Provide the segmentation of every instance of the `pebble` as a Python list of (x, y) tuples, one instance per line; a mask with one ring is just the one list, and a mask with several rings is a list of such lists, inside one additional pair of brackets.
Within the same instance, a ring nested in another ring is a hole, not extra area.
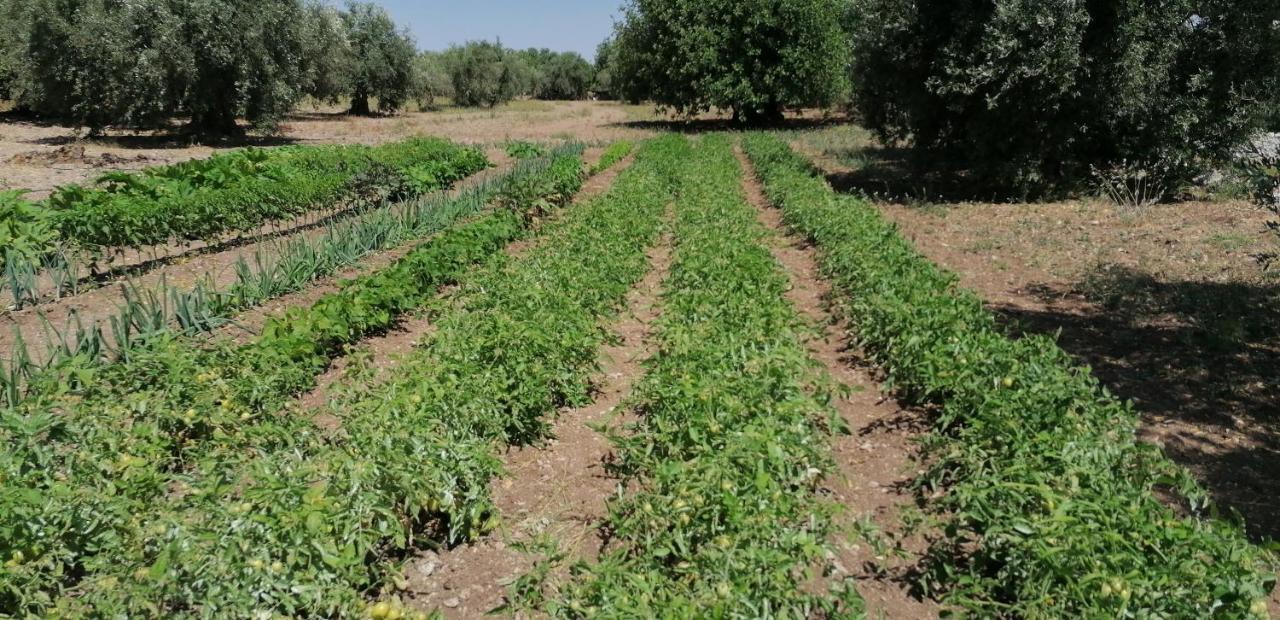
[(459, 606), (461, 602), (458, 598), (454, 597), (443, 600), (443, 606), (450, 608), (455, 608)]

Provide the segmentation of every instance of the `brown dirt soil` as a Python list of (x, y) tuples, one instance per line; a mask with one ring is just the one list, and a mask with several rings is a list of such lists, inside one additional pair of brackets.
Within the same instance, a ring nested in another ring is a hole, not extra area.
[[(1162, 447), (1167, 455), (1190, 470), (1219, 505), (1240, 512), (1254, 540), (1280, 537), (1280, 367), (1280, 277), (1264, 272), (1252, 256), (1273, 247), (1265, 234), (1266, 214), (1243, 202), (1189, 202), (1129, 210), (1098, 199), (1039, 204), (884, 202), (877, 205), (927, 257), (959, 275), (961, 285), (979, 293), (1011, 333), (1054, 335), (1062, 347), (1088, 365), (1115, 395), (1133, 402), (1141, 418), (1139, 437)], [(808, 140), (800, 145), (827, 171), (833, 186), (857, 189), (860, 172)]]
[(562, 102), (518, 101), (490, 110), (447, 108), (439, 111), (409, 112), (387, 117), (357, 117), (329, 108), (301, 110), (288, 117), (277, 136), (253, 136), (239, 143), (217, 146), (192, 145), (183, 138), (159, 132), (108, 131), (105, 137), (88, 139), (72, 128), (0, 117), (0, 188), (25, 188), (33, 191), (32, 198), (45, 197), (54, 187), (72, 183), (86, 183), (109, 170), (132, 170), (210, 156), (216, 152), (246, 146), (347, 143), (376, 144), (420, 134), (438, 136), (473, 145), (500, 145), (510, 140), (551, 141), (575, 139), (594, 144), (650, 136), (654, 132), (638, 124), (655, 117), (650, 108), (607, 102)]
[[(831, 289), (822, 277), (814, 249), (787, 231), (780, 212), (769, 204), (751, 163), (739, 150), (737, 154), (744, 170), (744, 191), (750, 203), (758, 209), (761, 222), (773, 233), (766, 241), (791, 282), (786, 297), (817, 333), (808, 343), (811, 354), (846, 393), (832, 403), (851, 429), (851, 434), (836, 436), (831, 447), (840, 472), (827, 481), (828, 498), (844, 508), (838, 523), (844, 535), (839, 539), (834, 578), (851, 576), (857, 579), (857, 589), (866, 601), (868, 616), (910, 620), (938, 617), (940, 608), (934, 601), (924, 600), (912, 593), (911, 572), (920, 555), (926, 551), (927, 541), (903, 529), (902, 511), (915, 505), (909, 483), (918, 472), (915, 439), (929, 428), (922, 413), (904, 408), (881, 393), (868, 365), (849, 342), (850, 326), (830, 311)], [(854, 530), (857, 523), (868, 520), (875, 524), (882, 541), (901, 546), (907, 558), (896, 558), (875, 548), (871, 541), (859, 540)]]
[(559, 412), (552, 428), (552, 438), (546, 445), (509, 451), (503, 458), (507, 476), (493, 485), (492, 493), (503, 522), (499, 529), (476, 543), (423, 554), (407, 569), (409, 599), (416, 608), (441, 610), (446, 618), (479, 618), (505, 603), (508, 586), (534, 567), (535, 557), (515, 547), (549, 536), (569, 560), (594, 560), (602, 549), (597, 527), (607, 514), (606, 502), (620, 482), (605, 472), (604, 464), (612, 453), (612, 443), (590, 426), (607, 423), (615, 427), (627, 414), (620, 410), (633, 385), (643, 374), (642, 362), (652, 355), (651, 326), (659, 314), (660, 292), (671, 262), (671, 238), (667, 234), (649, 253), (650, 271), (628, 296), (623, 314), (611, 329), (618, 340), (603, 347), (599, 356), (601, 373), (595, 380), (595, 398), (589, 406)]

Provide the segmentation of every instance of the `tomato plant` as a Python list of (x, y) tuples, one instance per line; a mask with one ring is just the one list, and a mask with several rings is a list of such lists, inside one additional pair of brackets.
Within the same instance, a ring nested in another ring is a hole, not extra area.
[[(921, 256), (874, 207), (857, 198), (836, 195), (811, 165), (776, 137), (760, 134), (747, 137), (746, 148), (761, 175), (769, 198), (783, 210), (786, 223), (819, 247), (824, 272), (835, 284), (860, 344), (887, 373), (889, 385), (910, 401), (938, 406), (937, 435), (930, 443), (931, 468), (918, 484), (946, 492), (930, 495), (947, 533), (933, 551), (929, 585), (945, 586), (949, 602), (979, 617), (1255, 617), (1275, 583), (1273, 556), (1248, 542), (1240, 525), (1218, 519), (1202, 489), (1153, 447), (1135, 442), (1136, 416), (1131, 406), (1116, 399), (1049, 337), (1010, 339), (976, 295), (957, 286), (957, 279)], [(1157, 488), (1178, 502), (1177, 512), (1155, 497)]]

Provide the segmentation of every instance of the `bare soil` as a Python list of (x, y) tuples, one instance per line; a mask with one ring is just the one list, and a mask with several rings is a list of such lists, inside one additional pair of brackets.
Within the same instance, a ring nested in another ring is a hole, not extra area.
[(650, 272), (628, 295), (623, 314), (610, 330), (617, 339), (602, 348), (599, 358), (601, 371), (594, 384), (595, 398), (589, 406), (559, 412), (552, 429), (552, 438), (545, 445), (511, 450), (503, 457), (507, 476), (493, 485), (492, 494), (503, 524), (496, 531), (476, 543), (422, 554), (407, 572), (409, 597), (415, 607), (440, 610), (447, 618), (479, 618), (504, 604), (509, 585), (532, 569), (538, 557), (518, 548), (546, 537), (556, 543), (569, 562), (596, 559), (603, 545), (597, 528), (607, 514), (606, 500), (616, 491), (620, 482), (605, 471), (604, 465), (612, 454), (612, 443), (592, 426), (603, 424), (614, 426), (627, 418), (622, 406), (636, 381), (643, 376), (642, 362), (653, 354), (651, 326), (659, 314), (660, 292), (671, 262), (671, 237), (667, 235), (649, 252)]
[[(912, 570), (928, 543), (917, 534), (903, 530), (902, 511), (916, 505), (910, 482), (919, 472), (916, 463), (918, 455), (915, 439), (928, 430), (928, 420), (919, 412), (905, 408), (881, 392), (869, 365), (849, 342), (850, 326), (833, 311), (830, 285), (822, 278), (814, 249), (787, 230), (780, 212), (769, 204), (751, 163), (738, 151), (744, 171), (744, 191), (750, 203), (757, 208), (761, 222), (773, 233), (766, 242), (792, 284), (786, 297), (815, 331), (807, 344), (812, 356), (844, 391), (833, 404), (852, 432), (835, 438), (831, 447), (840, 472), (828, 479), (825, 491), (843, 510), (838, 523), (841, 533), (833, 578), (856, 577), (858, 590), (865, 600), (869, 617), (904, 619), (938, 618), (940, 606), (913, 593)], [(874, 540), (864, 540), (854, 532), (858, 523), (869, 519), (878, 529)], [(881, 543), (904, 550), (906, 558), (892, 555), (877, 547)]]
[[(915, 200), (906, 202), (887, 200), (876, 204), (927, 257), (959, 275), (961, 285), (977, 292), (1012, 334), (1047, 334), (1089, 367), (1115, 395), (1133, 402), (1141, 418), (1139, 438), (1162, 447), (1172, 459), (1188, 468), (1221, 506), (1241, 513), (1254, 540), (1280, 538), (1280, 380), (1280, 277), (1262, 269), (1253, 256), (1274, 247), (1265, 232), (1266, 214), (1244, 202), (1184, 202), (1133, 210), (1095, 199), (1033, 204)], [(868, 169), (875, 166), (874, 149), (848, 149), (848, 140), (827, 131), (797, 139), (797, 147), (811, 154), (837, 188), (868, 194)]]

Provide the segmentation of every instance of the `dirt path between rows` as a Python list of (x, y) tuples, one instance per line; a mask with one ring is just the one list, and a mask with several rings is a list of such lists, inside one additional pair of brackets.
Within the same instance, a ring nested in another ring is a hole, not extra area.
[[(836, 572), (857, 578), (859, 593), (866, 599), (868, 617), (911, 620), (939, 617), (940, 607), (934, 602), (913, 596), (908, 578), (918, 554), (924, 551), (924, 541), (917, 536), (906, 536), (901, 519), (903, 510), (915, 505), (908, 483), (917, 473), (915, 439), (928, 428), (922, 413), (905, 408), (891, 398), (883, 397), (871, 369), (849, 341), (850, 325), (830, 311), (830, 286), (822, 277), (814, 249), (787, 231), (780, 210), (771, 207), (748, 159), (739, 149), (735, 152), (743, 168), (743, 186), (748, 201), (758, 210), (760, 220), (772, 233), (765, 242), (785, 271), (791, 285), (786, 297), (818, 334), (807, 343), (812, 356), (849, 393), (832, 402), (853, 433), (836, 437), (831, 445), (840, 473), (826, 481), (830, 499), (845, 508), (837, 524), (844, 533), (838, 543)], [(856, 523), (870, 519), (889, 540), (904, 536), (902, 544), (908, 555), (906, 561), (883, 554), (873, 545), (850, 534)]]
[(492, 485), (495, 503), (504, 522), (497, 531), (477, 543), (425, 554), (413, 561), (407, 573), (410, 586), (407, 591), (412, 606), (428, 610), (440, 609), (447, 618), (481, 618), (504, 603), (509, 584), (533, 569), (535, 558), (512, 545), (533, 542), (543, 535), (556, 542), (569, 561), (596, 559), (602, 547), (597, 527), (607, 516), (607, 499), (617, 490), (618, 481), (605, 472), (604, 464), (614, 448), (608, 439), (591, 427), (603, 423), (613, 426), (627, 417), (622, 407), (636, 382), (644, 375), (643, 362), (653, 355), (652, 327), (660, 312), (660, 294), (671, 265), (672, 240), (668, 232), (649, 252), (650, 271), (627, 297), (624, 313), (611, 329), (619, 340), (600, 349), (601, 372), (595, 381), (596, 397), (589, 406), (560, 412), (552, 428), (553, 439), (543, 446), (513, 450), (503, 457), (508, 476)]
[[(421, 312), (405, 318), (387, 333), (368, 338), (349, 350), (359, 350), (361, 358), (376, 372), (372, 381), (380, 381), (433, 332), (435, 326), (430, 315)], [(328, 411), (328, 405), (350, 368), (351, 357), (344, 355), (333, 360), (328, 370), (317, 377), (316, 387), (306, 394), (299, 396), (293, 405), (296, 409), (315, 416), (318, 425), (330, 431), (340, 428), (341, 422)], [(635, 160), (629, 157), (609, 169), (588, 179), (567, 210), (606, 192), (622, 172)], [(293, 299), (285, 298), (271, 305), (276, 311), (259, 310), (251, 320), (259, 329), (269, 315), (291, 307), (310, 305), (326, 294), (336, 291), (339, 280), (297, 294)], [(528, 251), (541, 238), (533, 235), (530, 239), (509, 244), (503, 251), (509, 256), (516, 257)], [(601, 151), (593, 149), (584, 154), (584, 159), (589, 166), (598, 161)], [(457, 287), (446, 287), (436, 298), (445, 303)], [(380, 256), (379, 261), (389, 265), (394, 259), (384, 260)], [(400, 257), (412, 248), (406, 248), (398, 252)], [(253, 332), (241, 329), (242, 335)], [(237, 321), (243, 325), (247, 321)]]

